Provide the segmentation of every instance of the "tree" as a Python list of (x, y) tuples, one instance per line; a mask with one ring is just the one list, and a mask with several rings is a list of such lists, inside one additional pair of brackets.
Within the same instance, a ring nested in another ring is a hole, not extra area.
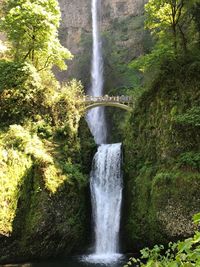
[(66, 69), (66, 65), (64, 59), (71, 59), (72, 57), (70, 52), (60, 44), (58, 37), (58, 30), (60, 18), (61, 15), (57, 0), (7, 0), (4, 5), (4, 15), (1, 19), (0, 29), (6, 32), (8, 40), (13, 44), (13, 52), (15, 60), (29, 61), (39, 70), (50, 68), (55, 65), (62, 69)]
[(191, 11), (196, 3), (200, 0), (192, 0), (188, 1), (184, 0), (149, 0), (145, 7), (146, 13), (147, 14), (146, 27), (152, 31), (159, 38), (161, 42), (172, 42), (173, 44), (175, 55), (178, 51), (178, 48), (184, 50), (182, 51), (187, 52), (188, 46), (188, 33), (194, 19)]
[[(190, 56), (194, 56), (194, 58), (199, 58), (200, 36), (200, 21), (199, 16), (200, 4), (200, 0), (151, 0), (145, 5), (146, 17), (145, 26), (151, 33), (154, 38), (154, 46), (151, 51), (151, 52), (131, 62), (130, 67), (147, 74), (148, 72), (150, 80), (155, 75), (163, 64), (170, 61), (175, 62), (180, 57), (186, 59)], [(148, 75), (145, 76), (147, 79)]]
[(200, 2), (197, 2), (193, 7), (191, 13), (192, 11), (192, 14), (194, 18), (195, 26), (198, 34), (197, 35), (198, 40), (197, 41), (199, 45), (200, 48), (200, 15), (199, 17), (200, 11)]

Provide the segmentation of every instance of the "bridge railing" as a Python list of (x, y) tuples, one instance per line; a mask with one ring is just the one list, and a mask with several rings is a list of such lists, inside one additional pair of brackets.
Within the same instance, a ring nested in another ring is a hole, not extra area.
[(118, 103), (129, 104), (133, 103), (133, 101), (132, 97), (128, 96), (123, 96), (125, 95), (119, 96), (110, 96), (106, 95), (104, 96), (98, 96), (100, 97), (92, 96), (85, 96), (83, 100), (84, 102), (90, 104), (88, 103), (102, 102), (106, 102), (110, 103), (113, 102), (111, 103), (115, 102)]

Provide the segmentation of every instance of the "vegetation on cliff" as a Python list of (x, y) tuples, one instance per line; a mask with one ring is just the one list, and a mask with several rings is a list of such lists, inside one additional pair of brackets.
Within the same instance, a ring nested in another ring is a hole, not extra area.
[(83, 113), (83, 106), (79, 100), (83, 93), (82, 86), (79, 81), (73, 80), (61, 85), (56, 80), (51, 70), (52, 66), (56, 65), (61, 68), (66, 68), (65, 59), (72, 59), (71, 54), (66, 48), (62, 47), (58, 39), (58, 29), (60, 17), (60, 13), (57, 1), (53, 0), (49, 1), (15, 1), (9, 0), (4, 3), (2, 11), (1, 26), (6, 32), (7, 42), (3, 47), (8, 49), (1, 49), (0, 70), (0, 175), (1, 182), (0, 187), (0, 261), (22, 260), (33, 258), (42, 258), (70, 252), (81, 247), (87, 238), (86, 234), (89, 224), (87, 197), (88, 169), (91, 162), (91, 153), (95, 146), (87, 128), (83, 123), (79, 126), (79, 122)]
[(196, 13), (199, 8), (199, 0), (188, 3), (181, 1), (158, 1), (150, 0), (146, 6), (146, 26), (151, 32), (154, 42), (154, 47), (150, 53), (132, 62), (130, 67), (143, 73), (144, 77), (143, 84), (134, 111), (131, 115), (124, 134), (125, 156), (125, 169), (126, 177), (125, 201), (127, 209), (125, 213), (127, 237), (129, 241), (128, 248), (132, 246), (139, 247), (161, 243), (165, 244), (169, 241), (191, 236), (195, 229), (191, 221), (192, 216), (199, 211), (200, 200), (199, 196), (200, 184), (200, 142), (200, 130), (199, 126), (200, 114), (200, 79), (199, 18)]
[[(141, 251), (141, 258), (133, 258), (135, 257), (130, 258), (128, 263), (124, 267), (132, 266), (143, 267), (172, 267), (186, 266), (190, 267), (195, 266), (199, 266), (200, 262), (200, 252), (199, 254), (200, 246), (200, 232), (196, 231), (193, 237), (175, 243), (169, 242), (167, 249), (162, 245), (158, 246), (159, 245), (154, 245), (153, 249), (145, 248)], [(194, 222), (199, 225), (200, 219), (200, 214), (196, 214), (194, 217)]]

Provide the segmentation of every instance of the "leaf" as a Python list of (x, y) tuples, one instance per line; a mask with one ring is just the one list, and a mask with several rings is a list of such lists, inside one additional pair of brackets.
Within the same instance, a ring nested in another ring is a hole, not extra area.
[(196, 224), (200, 223), (200, 213), (198, 213), (194, 215), (193, 218), (194, 223)]

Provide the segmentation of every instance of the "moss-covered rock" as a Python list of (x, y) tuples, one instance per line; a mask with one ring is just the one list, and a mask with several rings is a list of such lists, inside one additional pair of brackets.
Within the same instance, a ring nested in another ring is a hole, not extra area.
[(127, 247), (130, 249), (134, 247), (141, 247), (158, 243), (165, 243), (168, 241), (189, 236), (194, 231), (194, 227), (191, 222), (192, 216), (200, 210), (200, 199), (199, 195), (200, 185), (199, 159), (200, 143), (200, 126), (199, 122), (200, 114), (199, 110), (200, 98), (200, 82), (199, 77), (200, 73), (199, 62), (188, 59), (181, 59), (176, 62), (166, 62), (158, 75), (150, 87), (140, 98), (126, 128), (124, 145), (125, 149), (125, 171), (126, 175), (125, 188), (125, 199), (126, 211), (124, 214), (124, 220), (126, 235), (128, 242)]
[[(73, 156), (70, 161), (68, 154), (62, 139), (49, 140), (41, 139), (38, 135), (23, 127), (18, 125), (13, 125), (1, 132), (0, 145), (1, 168), (0, 173), (1, 178), (0, 193), (2, 209), (0, 215), (0, 262), (6, 262), (45, 258), (60, 255), (65, 255), (82, 250), (88, 243), (90, 238), (90, 207), (88, 203), (88, 191), (89, 171), (92, 160), (92, 156), (95, 146), (91, 136), (83, 121), (79, 129), (79, 138), (76, 140), (79, 144), (74, 143), (75, 147), (73, 151)], [(90, 145), (84, 140), (90, 141)]]
[(83, 168), (83, 171), (87, 173), (90, 173), (92, 164), (92, 160), (97, 148), (96, 144), (95, 143), (94, 138), (91, 133), (88, 126), (86, 121), (85, 118), (82, 117), (79, 123), (78, 138), (79, 136), (80, 142), (80, 152), (81, 160)]

